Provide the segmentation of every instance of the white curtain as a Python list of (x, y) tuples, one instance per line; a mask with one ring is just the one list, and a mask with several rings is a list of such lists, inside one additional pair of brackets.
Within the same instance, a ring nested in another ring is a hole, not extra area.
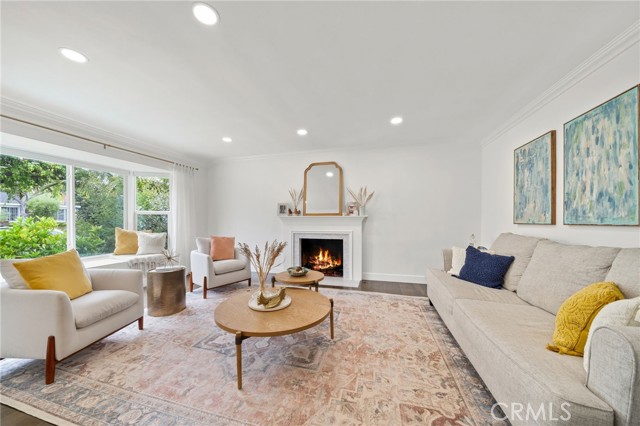
[(171, 192), (171, 209), (170, 222), (171, 246), (172, 250), (179, 255), (179, 261), (190, 273), (190, 250), (195, 247), (196, 229), (196, 203), (195, 191), (196, 181), (195, 176), (196, 170), (192, 167), (176, 164), (172, 167)]

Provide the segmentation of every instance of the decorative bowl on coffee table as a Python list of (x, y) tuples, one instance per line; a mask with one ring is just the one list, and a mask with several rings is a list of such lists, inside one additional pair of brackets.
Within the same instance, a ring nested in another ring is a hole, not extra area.
[(310, 270), (304, 267), (296, 266), (298, 267), (293, 267), (287, 268), (287, 271), (291, 277), (300, 277), (305, 276), (308, 272)]

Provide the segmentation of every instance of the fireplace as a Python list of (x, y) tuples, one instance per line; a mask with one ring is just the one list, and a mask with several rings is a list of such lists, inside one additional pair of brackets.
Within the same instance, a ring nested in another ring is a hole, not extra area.
[(343, 239), (338, 239), (300, 238), (300, 255), (301, 265), (309, 269), (321, 272), (328, 277), (343, 277)]

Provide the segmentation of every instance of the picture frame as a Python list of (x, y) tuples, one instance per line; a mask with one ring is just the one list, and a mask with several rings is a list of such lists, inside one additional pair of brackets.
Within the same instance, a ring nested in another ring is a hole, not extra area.
[(563, 221), (564, 225), (593, 225), (636, 226), (640, 225), (639, 209), (640, 193), (638, 158), (638, 132), (640, 93), (640, 85), (636, 85), (564, 124), (564, 203)]
[(556, 131), (552, 130), (519, 147), (514, 150), (514, 173), (513, 224), (531, 224), (554, 225), (556, 221)]
[(277, 206), (277, 215), (280, 216), (286, 216), (288, 215), (289, 205), (288, 203), (278, 203)]
[(351, 203), (347, 203), (346, 210), (346, 215), (349, 216), (358, 216), (359, 214), (359, 209), (358, 204), (354, 202), (349, 202)]

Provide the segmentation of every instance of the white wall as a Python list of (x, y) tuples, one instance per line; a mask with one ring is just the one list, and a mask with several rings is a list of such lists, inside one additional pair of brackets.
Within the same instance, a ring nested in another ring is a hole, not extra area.
[(277, 202), (289, 202), (288, 188), (300, 189), (303, 185), (304, 170), (311, 162), (336, 161), (343, 169), (345, 187), (358, 188), (365, 185), (376, 193), (367, 206), (367, 219), (364, 226), (363, 259), (363, 275), (364, 279), (423, 283), (426, 266), (441, 266), (441, 248), (466, 243), (471, 233), (479, 234), (480, 224), (479, 212), (480, 200), (480, 147), (446, 146), (347, 150), (299, 153), (281, 156), (224, 160), (211, 165), (209, 172), (209, 229), (212, 234), (234, 236), (237, 242), (262, 243), (267, 240), (281, 239), (281, 221), (276, 214)]
[[(636, 85), (640, 80), (640, 50), (637, 41), (635, 44), (508, 131), (482, 148), (482, 219), (481, 230), (482, 242), (488, 246), (502, 231), (544, 237), (562, 242), (582, 244), (627, 247), (640, 247), (640, 228), (636, 226), (563, 226), (563, 127), (564, 123)], [(512, 217), (513, 201), (513, 150), (518, 147), (553, 129), (556, 129), (556, 225), (514, 225)]]

